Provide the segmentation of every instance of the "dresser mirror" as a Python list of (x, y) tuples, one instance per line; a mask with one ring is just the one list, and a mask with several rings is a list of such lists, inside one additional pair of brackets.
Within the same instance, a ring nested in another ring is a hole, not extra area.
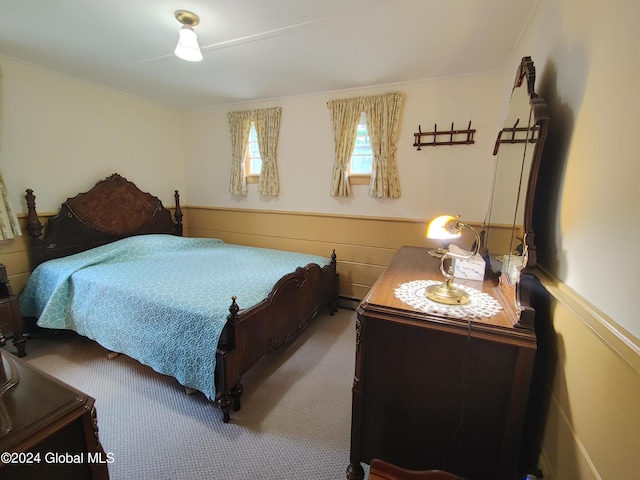
[(502, 128), (498, 133), (493, 153), (495, 158), (494, 175), (489, 205), (482, 231), (481, 251), (488, 265), (488, 274), (500, 278), (501, 287), (513, 293), (516, 308), (520, 314), (519, 285), (523, 271), (531, 271), (536, 262), (532, 217), (533, 200), (540, 159), (547, 133), (548, 119), (546, 103), (535, 92), (535, 67), (531, 57), (524, 57), (518, 67), (507, 114)]

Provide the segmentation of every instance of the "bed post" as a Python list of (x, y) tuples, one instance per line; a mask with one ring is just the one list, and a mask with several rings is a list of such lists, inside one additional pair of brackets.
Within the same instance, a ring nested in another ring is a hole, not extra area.
[[(217, 388), (221, 389), (220, 394), (216, 400), (217, 405), (223, 411), (223, 422), (227, 424), (230, 420), (230, 410), (233, 405), (234, 412), (241, 409), (241, 396), (243, 392), (243, 387), (239, 380), (239, 374), (236, 370), (236, 359), (229, 358), (227, 361), (227, 355), (232, 357), (236, 354), (235, 345), (235, 324), (240, 308), (236, 302), (237, 297), (232, 295), (232, 301), (227, 319), (227, 326), (224, 328), (229, 328), (229, 334), (228, 341), (233, 347), (233, 351), (224, 351), (219, 348), (216, 356), (217, 382)], [(229, 390), (226, 386), (237, 378), (238, 380)]]
[(29, 233), (32, 242), (37, 242), (41, 240), (40, 236), (42, 232), (43, 226), (39, 220), (36, 210), (35, 201), (35, 197), (32, 189), (27, 189), (25, 197), (27, 204), (28, 209), (28, 213), (26, 221), (26, 228)]
[(178, 236), (183, 236), (183, 227), (182, 222), (183, 214), (180, 205), (179, 193), (177, 189), (174, 192), (175, 203), (175, 207), (174, 216), (177, 224), (176, 231)]
[(330, 311), (330, 315), (332, 316), (338, 311), (339, 299), (339, 290), (340, 284), (339, 275), (337, 272), (337, 256), (334, 248), (331, 257), (332, 274), (331, 283), (332, 283), (331, 298), (329, 305)]

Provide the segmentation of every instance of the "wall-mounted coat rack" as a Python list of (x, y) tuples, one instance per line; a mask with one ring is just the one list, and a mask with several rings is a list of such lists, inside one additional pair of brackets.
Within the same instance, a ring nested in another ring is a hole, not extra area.
[[(420, 124), (418, 127), (418, 132), (414, 134), (414, 142), (413, 146), (420, 150), (422, 146), (456, 145), (467, 145), (475, 143), (473, 138), (476, 130), (471, 128), (471, 121), (469, 121), (468, 128), (464, 130), (454, 130), (454, 123), (452, 122), (450, 131), (438, 131), (436, 123), (434, 126), (434, 131), (430, 132), (422, 132)], [(433, 141), (423, 142), (420, 140), (424, 136), (433, 136)], [(438, 139), (442, 136), (446, 136), (448, 140)], [(462, 141), (459, 135), (464, 135), (465, 137)]]
[[(500, 144), (504, 143), (513, 144), (523, 143), (527, 142), (532, 143), (537, 143), (539, 132), (539, 125), (534, 125), (530, 127), (516, 127), (521, 119), (517, 119), (513, 127), (504, 128), (499, 132), (495, 144), (493, 153), (494, 157), (498, 153)], [(509, 133), (512, 135), (503, 135)]]

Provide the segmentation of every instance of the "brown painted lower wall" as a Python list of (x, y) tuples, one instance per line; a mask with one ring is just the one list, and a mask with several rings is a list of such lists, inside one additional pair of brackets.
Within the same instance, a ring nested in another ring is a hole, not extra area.
[(403, 245), (426, 245), (423, 222), (406, 220), (300, 213), (189, 207), (188, 213), (187, 236), (215, 237), (229, 243), (296, 251), (328, 256), (335, 250), (338, 261), (338, 271), (341, 277), (340, 294), (346, 297), (361, 299), (384, 270), (399, 247)]
[(27, 282), (30, 274), (30, 270), (28, 254), (28, 240), (26, 236), (21, 236), (11, 240), (6, 240), (0, 241), (0, 263), (5, 265), (9, 279), (11, 285), (14, 293), (19, 293)]
[(548, 309), (539, 311), (536, 318), (537, 328), (543, 328), (548, 345), (546, 367), (542, 371), (542, 394), (547, 399), (540, 462), (546, 480), (611, 480), (637, 478), (640, 471), (640, 409), (640, 341), (622, 329), (611, 319), (558, 280), (539, 272), (538, 276), (549, 295)]
[[(184, 235), (191, 237), (216, 237), (228, 243), (305, 252), (329, 257), (335, 249), (338, 261), (338, 270), (341, 279), (340, 296), (361, 300), (389, 263), (398, 248), (404, 245), (432, 247), (440, 246), (424, 236), (426, 220), (355, 216), (289, 212), (188, 206), (183, 208)], [(26, 237), (20, 237), (14, 240), (0, 242), (0, 263), (5, 263), (14, 291), (20, 292), (25, 284), (30, 273), (28, 254), (28, 241)], [(43, 225), (52, 214), (40, 214), (40, 220)], [(471, 244), (472, 239), (466, 237), (463, 242)]]
[[(188, 207), (187, 236), (216, 237), (230, 243), (297, 251), (329, 256), (335, 250), (338, 261), (338, 271), (340, 275), (340, 296), (359, 300), (363, 298), (390, 262), (399, 247), (406, 245), (434, 248), (440, 245), (425, 238), (426, 221), (411, 219), (354, 216), (238, 209), (226, 209), (206, 207)], [(462, 242), (471, 245), (473, 238), (465, 238)]]

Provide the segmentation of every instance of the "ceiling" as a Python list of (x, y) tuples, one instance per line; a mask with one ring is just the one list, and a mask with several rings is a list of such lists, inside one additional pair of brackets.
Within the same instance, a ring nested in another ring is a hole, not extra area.
[[(186, 109), (387, 84), (502, 70), (536, 3), (530, 0), (161, 0), (0, 0), (0, 54), (63, 74), (175, 108)], [(191, 10), (200, 17), (200, 24), (195, 28), (204, 58), (200, 63), (185, 62), (173, 55), (180, 26), (173, 14), (178, 9)]]

